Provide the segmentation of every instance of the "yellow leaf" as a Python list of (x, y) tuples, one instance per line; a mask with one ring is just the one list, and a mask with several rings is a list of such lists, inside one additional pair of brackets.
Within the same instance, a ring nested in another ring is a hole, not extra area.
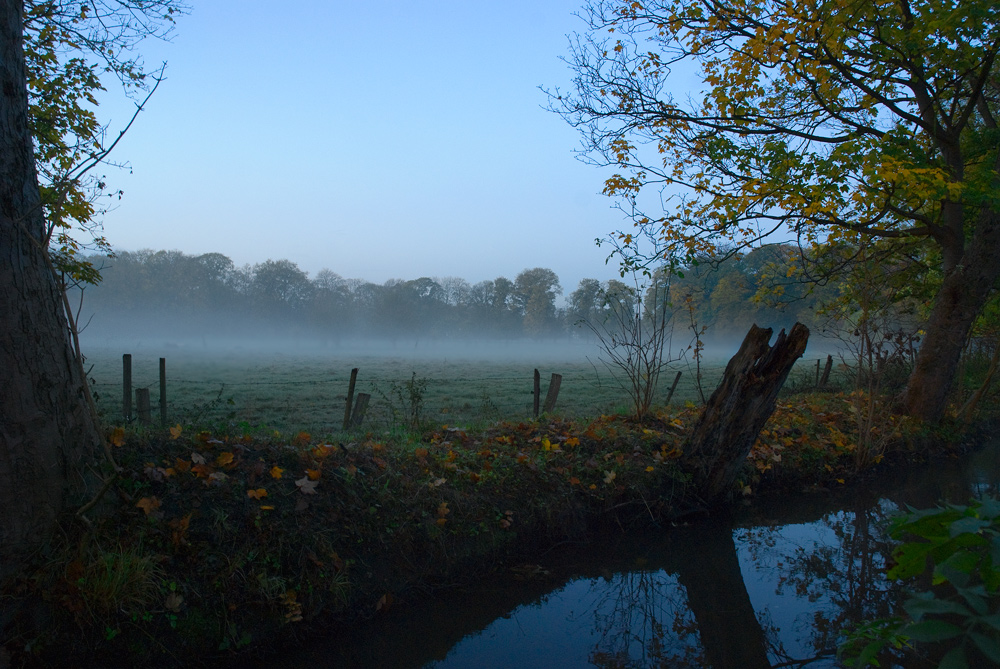
[(654, 467), (652, 466), (647, 466), (645, 470), (646, 472), (650, 472), (654, 471)]
[(259, 508), (262, 510), (274, 510), (275, 507), (270, 505), (263, 505)]
[(111, 444), (117, 447), (120, 447), (124, 445), (125, 437), (125, 432), (123, 427), (117, 427), (112, 430), (109, 440)]
[(175, 426), (168, 429), (172, 440), (175, 440), (179, 438), (182, 432), (182, 427), (179, 423)]
[(315, 481), (319, 479), (321, 475), (321, 469), (307, 469), (306, 472), (307, 476), (310, 480)]
[(266, 489), (262, 488), (256, 489), (249, 489), (247, 492), (248, 498), (260, 500), (268, 495)]
[(281, 479), (284, 469), (275, 465), (270, 469), (270, 475), (275, 479)]
[(577, 446), (581, 443), (580, 442), (579, 438), (575, 437), (570, 437), (564, 442), (568, 446)]
[(219, 466), (224, 466), (229, 464), (233, 462), (234, 456), (233, 452), (222, 452), (216, 459), (216, 464)]
[(152, 497), (143, 497), (137, 502), (135, 506), (142, 509), (148, 517), (153, 512), (160, 507), (161, 503), (159, 499), (154, 496)]

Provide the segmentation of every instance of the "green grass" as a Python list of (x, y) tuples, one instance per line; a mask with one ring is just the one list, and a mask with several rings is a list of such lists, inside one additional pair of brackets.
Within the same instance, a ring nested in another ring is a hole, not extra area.
[[(541, 374), (541, 390), (543, 402), (553, 372), (563, 377), (556, 413), (570, 418), (629, 411), (630, 398), (597, 358), (552, 363), (364, 356), (344, 357), (301, 354), (214, 354), (174, 352), (166, 356), (168, 422), (224, 423), (282, 430), (340, 431), (351, 369), (359, 367), (356, 391), (372, 395), (365, 427), (390, 427), (404, 420), (407, 394), (403, 385), (413, 377), (426, 382), (420, 419), (429, 424), (468, 425), (499, 420), (520, 420), (533, 415), (533, 373), (536, 366)], [(122, 352), (92, 348), (86, 357), (100, 409), (109, 423), (122, 422)], [(149, 387), (154, 420), (158, 418), (159, 384), (157, 353), (133, 354), (132, 367), (133, 388)], [(661, 375), (661, 403), (677, 370), (684, 371), (672, 403), (698, 400), (692, 373), (682, 364)], [(707, 394), (723, 369), (718, 364), (707, 366), (703, 376)]]

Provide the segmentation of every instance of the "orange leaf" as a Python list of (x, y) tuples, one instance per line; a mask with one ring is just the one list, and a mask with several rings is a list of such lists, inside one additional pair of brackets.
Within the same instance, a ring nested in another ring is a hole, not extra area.
[(216, 464), (219, 466), (224, 466), (228, 465), (232, 463), (234, 459), (234, 454), (231, 452), (222, 452), (216, 459)]
[(414, 455), (418, 458), (426, 458), (428, 454), (428, 449), (420, 447), (414, 450)]
[(249, 489), (247, 492), (248, 498), (260, 500), (268, 495), (266, 489), (262, 488), (256, 489)]
[(580, 442), (579, 438), (575, 437), (570, 437), (565, 441), (565, 445), (570, 446), (577, 446), (581, 443)]
[(182, 432), (182, 427), (179, 423), (175, 426), (168, 429), (172, 440), (175, 440), (179, 438)]
[(185, 472), (191, 470), (191, 462), (180, 458), (176, 458), (174, 467), (177, 471), (181, 472)]
[(302, 446), (307, 445), (311, 440), (311, 435), (307, 432), (303, 431), (300, 432), (294, 437), (293, 442), (294, 444)]
[(274, 510), (275, 507), (270, 505), (263, 505), (259, 508), (262, 510)]
[(206, 464), (199, 464), (192, 466), (191, 470), (196, 476), (201, 477), (207, 477), (211, 475), (214, 471), (212, 467)]
[(478, 483), (481, 479), (481, 477), (478, 473), (474, 472), (470, 472), (469, 475), (470, 480), (474, 483)]
[(125, 441), (125, 432), (123, 427), (117, 427), (112, 430), (109, 440), (111, 444), (117, 447), (123, 446)]
[(284, 469), (275, 465), (270, 469), (270, 475), (275, 479), (281, 479)]
[(312, 481), (316, 481), (320, 478), (321, 474), (321, 469), (307, 469), (306, 472), (308, 479)]
[(152, 497), (143, 497), (136, 503), (135, 507), (143, 509), (144, 513), (148, 516), (153, 512), (160, 507), (161, 503), (159, 499), (154, 496)]
[(437, 512), (438, 516), (442, 518), (446, 516), (451, 512), (448, 507), (448, 502), (441, 502), (438, 507)]
[(571, 477), (570, 480), (571, 485), (577, 485), (581, 482), (580, 481), (577, 477)]

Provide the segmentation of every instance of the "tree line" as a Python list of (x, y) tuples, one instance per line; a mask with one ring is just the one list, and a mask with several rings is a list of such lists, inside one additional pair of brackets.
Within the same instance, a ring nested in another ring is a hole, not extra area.
[(456, 276), (391, 279), (383, 283), (346, 278), (326, 268), (311, 276), (287, 258), (239, 266), (223, 253), (188, 255), (178, 251), (143, 250), (88, 258), (104, 277), (98, 285), (84, 289), (82, 317), (94, 331), (106, 334), (116, 331), (153, 335), (162, 331), (225, 335), (234, 333), (318, 337), (329, 341), (358, 337), (403, 340), (463, 338), (520, 338), (589, 337), (588, 324), (603, 324), (612, 309), (641, 307), (648, 314), (666, 307), (676, 312), (675, 326), (705, 328), (718, 335), (741, 335), (755, 322), (768, 326), (788, 327), (797, 320), (813, 323), (821, 295), (794, 281), (775, 300), (773, 274), (782, 274), (790, 261), (791, 247), (760, 248), (738, 260), (718, 265), (707, 262), (676, 273), (660, 271), (638, 281), (583, 279), (561, 305), (556, 299), (564, 293), (558, 276), (549, 268), (524, 269), (512, 279), (504, 277), (472, 283)]

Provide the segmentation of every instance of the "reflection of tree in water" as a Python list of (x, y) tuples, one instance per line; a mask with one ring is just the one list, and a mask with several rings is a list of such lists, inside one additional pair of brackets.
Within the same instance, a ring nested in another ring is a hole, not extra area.
[(632, 571), (593, 581), (591, 587), (597, 598), (591, 611), (598, 640), (588, 657), (594, 666), (614, 668), (670, 666), (704, 666), (701, 656), (697, 625), (675, 576), (659, 571)]
[(859, 499), (852, 510), (826, 514), (817, 521), (830, 533), (813, 532), (811, 537), (801, 539), (797, 545), (789, 543), (788, 538), (798, 533), (787, 528), (758, 527), (739, 531), (739, 541), (745, 546), (758, 569), (772, 569), (778, 572), (777, 595), (790, 590), (799, 598), (818, 604), (809, 617), (796, 620), (796, 629), (818, 657), (833, 654), (844, 637), (842, 630), (856, 626), (862, 620), (890, 617), (897, 611), (904, 591), (899, 583), (886, 581), (884, 573), (894, 545), (886, 534), (886, 520), (897, 508), (895, 504), (885, 501), (874, 504)]
[(616, 576), (606, 584), (595, 581), (591, 587), (599, 595), (592, 609), (598, 641), (590, 656), (591, 664), (603, 667), (743, 667), (749, 669), (771, 666), (767, 654), (782, 655), (779, 648), (770, 641), (776, 638), (776, 629), (765, 633), (757, 619), (744, 584), (731, 528), (725, 523), (706, 522), (695, 527), (672, 532), (670, 546), (657, 562), (663, 566), (661, 570), (634, 571)]

